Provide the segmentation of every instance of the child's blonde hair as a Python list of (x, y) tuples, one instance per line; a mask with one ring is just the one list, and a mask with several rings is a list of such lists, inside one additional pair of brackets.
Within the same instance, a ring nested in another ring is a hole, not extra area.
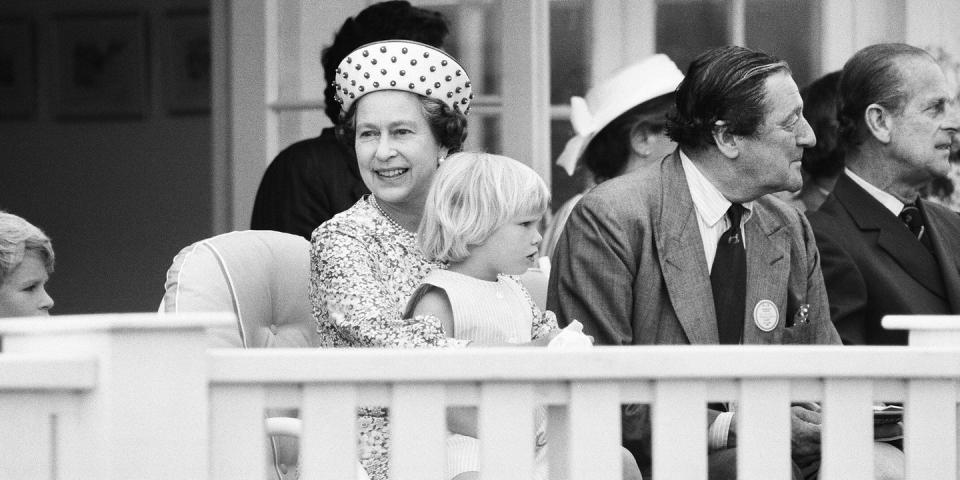
[(424, 213), (418, 231), (421, 246), (426, 257), (431, 260), (446, 262), (461, 262), (469, 256), (468, 246), (483, 244), (495, 230), (514, 218), (522, 216), (542, 216), (549, 206), (550, 194), (546, 184), (534, 170), (516, 160), (503, 156), (479, 152), (461, 152), (448, 157), (439, 168), (427, 197)]

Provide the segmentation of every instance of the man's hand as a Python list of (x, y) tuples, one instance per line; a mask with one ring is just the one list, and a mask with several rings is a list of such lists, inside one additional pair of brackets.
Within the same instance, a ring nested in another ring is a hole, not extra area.
[(791, 409), (791, 446), (792, 458), (800, 468), (820, 460), (820, 441), (822, 417), (818, 407), (810, 405), (793, 405)]

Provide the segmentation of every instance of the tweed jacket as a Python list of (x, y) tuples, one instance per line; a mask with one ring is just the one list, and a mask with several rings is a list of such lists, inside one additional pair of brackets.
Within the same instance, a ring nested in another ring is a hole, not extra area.
[(896, 216), (844, 173), (838, 180), (832, 193), (818, 211), (808, 213), (821, 253), (821, 261), (829, 298), (832, 318), (844, 342), (851, 344), (907, 344), (907, 332), (884, 330), (879, 322), (887, 314), (960, 314), (960, 215), (940, 205), (920, 201), (925, 221), (925, 235), (929, 235), (934, 248), (932, 256)]
[[(600, 345), (675, 344), (717, 344), (719, 340), (711, 285), (695, 209), (677, 150), (658, 162), (603, 183), (586, 194), (571, 214), (554, 254), (548, 292), (548, 308), (556, 313), (561, 326), (578, 319)], [(814, 237), (806, 218), (796, 209), (767, 194), (754, 202), (752, 215), (744, 225), (747, 268), (743, 344), (836, 344), (840, 340), (829, 316), (829, 310)], [(773, 303), (777, 322), (770, 326), (770, 308), (756, 314), (757, 305)], [(767, 322), (757, 322), (758, 315)]]

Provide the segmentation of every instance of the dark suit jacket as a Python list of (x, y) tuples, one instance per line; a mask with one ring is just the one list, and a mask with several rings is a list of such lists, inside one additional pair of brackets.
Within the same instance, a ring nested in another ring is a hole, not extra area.
[[(603, 345), (658, 344), (715, 344), (719, 342), (711, 285), (694, 206), (677, 151), (649, 167), (606, 181), (587, 194), (574, 209), (558, 242), (549, 283), (548, 308), (556, 313), (562, 326), (577, 318), (585, 325), (585, 331)], [(745, 344), (819, 344), (840, 343), (830, 318), (817, 249), (809, 226), (802, 213), (770, 195), (754, 201), (752, 218), (744, 225), (747, 255), (747, 285), (743, 336)], [(754, 307), (762, 300), (772, 301), (778, 309), (778, 323), (769, 333), (761, 330), (754, 321)], [(809, 304), (809, 323), (792, 325), (800, 305)]]
[(846, 175), (842, 175), (831, 194), (817, 212), (808, 213), (821, 254), (821, 262), (828, 291), (832, 318), (845, 343), (858, 344), (907, 344), (906, 331), (888, 331), (881, 328), (880, 319), (887, 314), (960, 314), (960, 216), (942, 206), (921, 201), (926, 224), (925, 235), (929, 235), (934, 247), (934, 256), (930, 255), (899, 219)]
[(333, 128), (326, 128), (319, 137), (296, 142), (280, 152), (266, 170), (259, 186), (252, 213), (251, 230), (274, 230), (302, 236), (309, 240), (314, 229), (322, 223), (353, 205), (365, 194), (369, 192), (362, 180), (354, 154), (337, 141)]

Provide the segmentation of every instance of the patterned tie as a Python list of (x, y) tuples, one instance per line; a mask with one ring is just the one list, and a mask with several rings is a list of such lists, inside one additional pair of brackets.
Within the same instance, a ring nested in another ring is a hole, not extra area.
[(922, 238), (924, 231), (923, 221), (918, 207), (911, 204), (906, 204), (899, 215), (899, 217), (913, 234), (919, 239)]
[(932, 253), (933, 249), (932, 243), (929, 237), (926, 233), (921, 211), (916, 204), (906, 204), (899, 215), (900, 220), (904, 223), (914, 236), (918, 238), (923, 245)]
[(717, 318), (720, 344), (740, 344), (744, 322), (746, 275), (746, 259), (740, 229), (740, 222), (745, 209), (741, 204), (733, 203), (726, 213), (731, 225), (721, 236), (718, 242), (716, 254), (711, 271), (711, 284)]

